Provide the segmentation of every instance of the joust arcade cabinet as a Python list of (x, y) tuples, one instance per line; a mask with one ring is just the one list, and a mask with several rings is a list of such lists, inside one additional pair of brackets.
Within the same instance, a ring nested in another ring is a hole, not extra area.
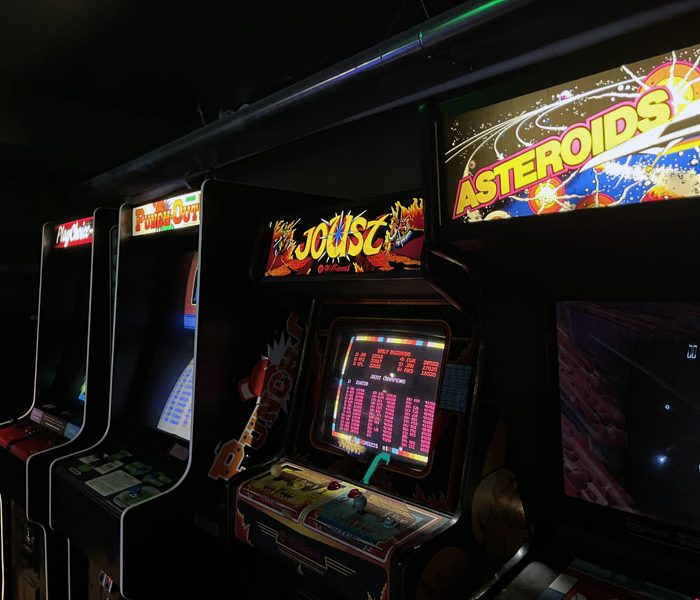
[[(291, 413), (284, 450), (276, 460), (249, 469), (230, 486), (230, 528), (234, 538), (275, 561), (292, 587), (304, 597), (399, 598), (458, 597), (470, 576), (468, 518), (464, 519), (470, 462), (477, 437), (475, 429), (480, 371), (479, 333), (469, 286), (452, 289), (449, 283), (454, 277), (452, 266), (424, 249), (427, 216), (423, 199), (416, 195), (398, 194), (389, 198), (303, 210), (281, 209), (264, 219), (250, 274), (260, 291), (281, 304), (303, 310), (308, 330), (298, 357), (299, 375), (292, 397)], [(254, 446), (260, 431), (258, 410), (239, 437), (240, 452)], [(428, 278), (442, 279), (451, 301), (439, 294)]]

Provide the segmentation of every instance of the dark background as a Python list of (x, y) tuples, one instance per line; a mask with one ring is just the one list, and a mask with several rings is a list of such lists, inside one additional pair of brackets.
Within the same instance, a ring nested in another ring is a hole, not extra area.
[[(39, 227), (43, 221), (87, 211), (100, 203), (99, 198), (75, 199), (71, 187), (215, 120), (426, 19), (421, 0), (358, 1), (333, 7), (323, 2), (257, 3), (202, 1), (173, 3), (120, 0), (31, 0), (0, 4), (0, 175), (5, 192), (22, 212), (21, 236), (2, 242), (0, 263), (37, 262), (39, 254)], [(422, 0), (431, 17), (459, 3), (455, 0)]]
[[(118, 206), (125, 200), (146, 200), (180, 190), (187, 179), (194, 185), (213, 172), (237, 182), (350, 199), (378, 196), (422, 186), (426, 161), (421, 144), (424, 131), (418, 108), (420, 100), (454, 95), (443, 84), (463, 79), (476, 104), (499, 100), (487, 91), (497, 84), (502, 95), (522, 93), (695, 41), (696, 20), (683, 15), (673, 27), (659, 28), (656, 22), (631, 41), (616, 34), (614, 51), (604, 44), (573, 56), (557, 43), (630, 18), (660, 4), (654, 0), (622, 0), (604, 5), (574, 0), (565, 3), (548, 0), (523, 1), (513, 12), (473, 28), (455, 40), (425, 48), (409, 58), (337, 87), (299, 109), (243, 127), (239, 134), (187, 156), (198, 168), (165, 161), (170, 166), (143, 170), (138, 177), (107, 181), (99, 176), (200, 128), (236, 118), (237, 112), (377, 44), (382, 43), (449, 10), (469, 11), (475, 2), (461, 4), (455, 0), (398, 0), (339, 2), (140, 2), (133, 0), (28, 0), (0, 2), (0, 178), (5, 204), (5, 222), (0, 240), (0, 309), (5, 317), (5, 344), (11, 355), (4, 365), (17, 381), (29, 381), (19, 393), (31, 393), (34, 354), (33, 325), (35, 321), (42, 222), (86, 216), (97, 206)], [(541, 60), (568, 61), (568, 69), (520, 68), (518, 77), (489, 74), (490, 65), (513, 62), (543, 47)], [(493, 0), (491, 4), (508, 6), (513, 0)]]
[[(31, 0), (0, 2), (0, 177), (5, 205), (5, 221), (0, 239), (0, 307), (5, 325), (3, 371), (10, 374), (8, 396), (31, 394), (33, 373), (42, 224), (50, 219), (64, 221), (91, 213), (97, 205), (119, 206), (126, 196), (119, 191), (108, 194), (76, 193), (75, 186), (217, 119), (424, 20), (459, 3), (455, 0), (422, 0), (390, 0), (376, 3), (362, 0), (340, 5), (317, 2), (145, 2), (126, 0)], [(289, 155), (272, 152), (261, 165), (245, 170), (247, 177), (282, 186), (297, 182), (306, 162), (303, 156), (319, 144), (318, 140)], [(303, 177), (321, 190), (338, 189), (328, 156)], [(374, 131), (367, 123), (347, 141), (343, 163), (357, 159), (359, 168), (371, 161), (358, 141)], [(397, 152), (406, 137), (400, 130), (395, 141), (383, 151)], [(285, 159), (284, 175), (271, 177), (270, 169)]]

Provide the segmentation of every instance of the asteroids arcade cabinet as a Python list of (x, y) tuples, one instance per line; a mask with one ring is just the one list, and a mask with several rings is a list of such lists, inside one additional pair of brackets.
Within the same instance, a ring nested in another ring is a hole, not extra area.
[(79, 447), (91, 435), (87, 421), (106, 406), (109, 372), (111, 233), (116, 221), (116, 211), (98, 208), (92, 216), (64, 223), (47, 223), (43, 229), (37, 346), (34, 398), (24, 414), (0, 429), (0, 466), (3, 499), (2, 524), (4, 555), (2, 559), (4, 591), (8, 598), (63, 598), (67, 596), (67, 540), (49, 529), (49, 465), (52, 460)]
[[(90, 558), (89, 579), (72, 583), (77, 591), (90, 587), (107, 596), (127, 595), (123, 557), (142, 539), (160, 540), (155, 520), (151, 528), (141, 525), (134, 531), (132, 516), (145, 504), (159, 501), (168, 490), (175, 486), (188, 468), (194, 370), (194, 335), (196, 319), (200, 192), (193, 192), (181, 196), (138, 206), (124, 205), (120, 212), (118, 260), (109, 423), (107, 434), (89, 449), (56, 462), (53, 470), (52, 523)], [(175, 544), (165, 531), (162, 549), (148, 561), (154, 565), (153, 579), (157, 580), (157, 565), (175, 551)], [(177, 516), (161, 509), (162, 521), (169, 520), (170, 536), (176, 537), (181, 527)], [(132, 579), (130, 595), (138, 596), (140, 582)]]
[(700, 587), (697, 552), (700, 547), (700, 447), (697, 433), (700, 422), (698, 344), (700, 333), (697, 234), (700, 224), (700, 118), (700, 46), (690, 46), (490, 106), (469, 110), (469, 98), (442, 105), (437, 127), (444, 224), (441, 235), (480, 276), (484, 297), (485, 340), (509, 414), (523, 499), (534, 527), (532, 539), (515, 568), (487, 592), (507, 598), (570, 598), (697, 597)]
[(465, 464), (475, 404), (472, 400), (477, 370), (477, 340), (473, 316), (438, 297), (424, 277), (425, 212), (422, 198), (401, 195), (386, 199), (294, 213), (273, 214), (266, 222), (251, 272), (263, 291), (280, 300), (302, 298), (310, 308), (308, 330), (300, 360), (299, 382), (294, 395), (287, 442), (282, 457), (262, 470), (251, 469), (249, 479), (231, 489), (231, 520), (236, 538), (288, 566), (298, 590), (305, 594), (330, 594), (345, 598), (408, 598), (440, 576), (438, 572), (463, 569), (466, 558), (451, 535), (461, 511), (465, 480)]

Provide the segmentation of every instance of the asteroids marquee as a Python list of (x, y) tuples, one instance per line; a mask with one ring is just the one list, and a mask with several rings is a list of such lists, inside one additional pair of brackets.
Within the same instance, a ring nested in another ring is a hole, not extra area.
[(605, 207), (700, 195), (700, 46), (693, 46), (479, 109), (443, 118), (441, 155), (445, 177), (445, 216), (448, 220), (467, 222), (545, 214), (588, 208)]

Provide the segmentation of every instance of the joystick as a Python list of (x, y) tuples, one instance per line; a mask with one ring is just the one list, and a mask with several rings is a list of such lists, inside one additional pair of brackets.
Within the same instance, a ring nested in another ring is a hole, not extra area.
[(367, 505), (367, 499), (365, 495), (360, 492), (354, 496), (353, 501), (353, 508), (359, 513), (363, 513)]
[(270, 471), (273, 477), (278, 478), (282, 475), (282, 467), (278, 464), (273, 464)]

